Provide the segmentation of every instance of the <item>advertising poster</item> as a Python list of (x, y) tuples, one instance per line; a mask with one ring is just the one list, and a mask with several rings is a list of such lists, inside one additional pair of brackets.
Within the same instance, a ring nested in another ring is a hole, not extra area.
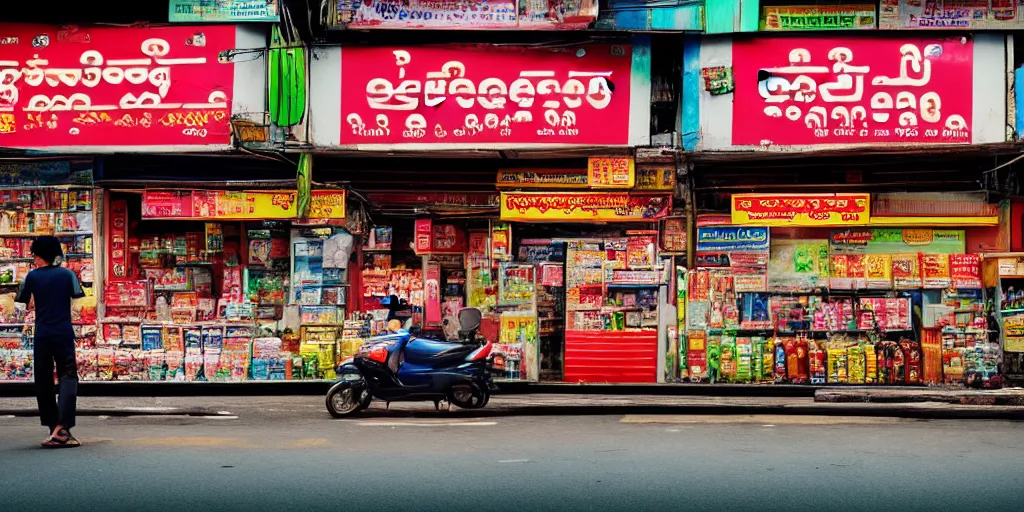
[(627, 45), (592, 45), (576, 48), (556, 48), (469, 45), (465, 46), (346, 47), (342, 53), (341, 76), (341, 144), (563, 144), (628, 145), (632, 48)]
[(874, 29), (876, 24), (875, 5), (871, 4), (861, 5), (805, 5), (783, 6), (766, 6), (762, 8), (762, 14), (760, 26), (760, 31), (821, 31), (867, 29)]
[(973, 42), (971, 38), (886, 37), (865, 38), (762, 38), (733, 41), (733, 67), (736, 83), (752, 85), (736, 88), (733, 103), (732, 144), (737, 145), (782, 145), (914, 143), (970, 144), (972, 139), (973, 85)]
[(562, 220), (617, 222), (652, 221), (668, 216), (671, 211), (671, 195), (632, 194), (624, 192), (537, 193), (515, 192), (501, 192), (500, 216), (503, 221), (529, 221)]
[(868, 224), (869, 220), (870, 206), (870, 194), (733, 194), (732, 199), (732, 223), (740, 225), (751, 224), (774, 226), (815, 226)]
[(770, 257), (768, 267), (768, 290), (777, 293), (790, 293), (809, 292), (828, 287), (828, 240), (784, 240), (776, 239), (771, 245)]
[(0, 24), (2, 47), (0, 65), (0, 147), (29, 148), (101, 146), (128, 146), (132, 147), (230, 145), (230, 100), (234, 85), (234, 66), (219, 62), (219, 53), (236, 47), (234, 26), (108, 27), (90, 27)]
[(917, 0), (883, 0), (880, 7), (879, 18), (879, 29), (886, 30), (915, 29), (954, 30), (1018, 30), (1024, 27), (1024, 0), (975, 0), (967, 1), (945, 0), (931, 0), (924, 2)]
[(488, 29), (523, 30), (575, 30), (584, 29), (598, 17), (598, 2), (594, 0), (583, 0), (569, 3), (556, 0), (534, 0), (518, 3), (513, 0), (450, 0), (443, 2), (435, 2), (427, 0), (406, 0), (402, 2), (387, 0), (338, 0), (335, 15), (332, 20), (333, 25), (340, 28), (359, 29), (465, 29), (473, 30)]

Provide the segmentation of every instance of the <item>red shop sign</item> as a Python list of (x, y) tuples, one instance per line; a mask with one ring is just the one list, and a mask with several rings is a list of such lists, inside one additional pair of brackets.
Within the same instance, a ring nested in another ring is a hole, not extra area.
[(233, 65), (218, 63), (218, 53), (235, 47), (235, 27), (229, 26), (138, 28), (85, 28), (0, 24), (0, 147), (33, 148), (108, 146), (230, 145), (230, 97), (233, 87)]
[(871, 38), (758, 38), (733, 42), (733, 64), (736, 87), (733, 107), (732, 140), (734, 145), (793, 145), (881, 143), (971, 143), (973, 44), (971, 39)]
[(433, 48), (346, 48), (342, 53), (342, 127), (340, 139), (341, 144), (487, 144), (590, 144), (623, 145), (628, 143), (632, 50), (630, 45), (591, 45), (580, 48), (554, 50), (537, 48), (480, 46)]

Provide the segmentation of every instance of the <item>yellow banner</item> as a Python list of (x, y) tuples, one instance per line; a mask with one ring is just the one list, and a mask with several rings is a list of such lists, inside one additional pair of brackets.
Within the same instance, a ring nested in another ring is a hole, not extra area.
[(782, 226), (828, 226), (865, 225), (870, 223), (870, 194), (738, 194), (732, 196), (732, 224), (737, 225)]
[(599, 221), (604, 222), (627, 221), (654, 221), (668, 215), (671, 211), (671, 195), (663, 194), (632, 194), (625, 192), (569, 192), (553, 193), (501, 192), (500, 209), (501, 220), (512, 221)]
[(242, 192), (220, 191), (216, 197), (216, 218), (221, 219), (286, 219), (295, 218), (297, 214), (297, 191), (246, 191)]
[(588, 183), (591, 188), (632, 188), (635, 183), (635, 165), (633, 157), (626, 156), (624, 157), (589, 157), (588, 162)]
[(344, 219), (346, 216), (346, 194), (345, 190), (315, 190), (311, 192), (311, 200), (309, 216), (310, 219)]

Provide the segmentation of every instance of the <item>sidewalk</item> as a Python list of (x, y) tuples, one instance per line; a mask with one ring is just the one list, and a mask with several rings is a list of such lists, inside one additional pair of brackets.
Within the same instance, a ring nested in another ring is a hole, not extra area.
[[(467, 417), (604, 415), (648, 414), (731, 415), (857, 416), (927, 419), (983, 419), (1024, 420), (1024, 406), (998, 405), (965, 405), (949, 402), (956, 391), (949, 396), (934, 393), (930, 396), (946, 401), (880, 402), (861, 401), (857, 403), (820, 401), (813, 398), (769, 397), (670, 396), (548, 395), (495, 396), (485, 409), (476, 411), (453, 410), (442, 414)], [(79, 404), (79, 415), (86, 416), (232, 416), (269, 419), (302, 417), (312, 419), (327, 418), (322, 397), (303, 396), (263, 396), (259, 397), (221, 397), (121, 398), (81, 397)], [(389, 410), (381, 403), (375, 403), (372, 409), (363, 414), (374, 416), (417, 416), (437, 414), (432, 403), (394, 403)], [(26, 398), (0, 398), (0, 416), (35, 416), (35, 400)], [(862, 390), (843, 390), (854, 395)]]

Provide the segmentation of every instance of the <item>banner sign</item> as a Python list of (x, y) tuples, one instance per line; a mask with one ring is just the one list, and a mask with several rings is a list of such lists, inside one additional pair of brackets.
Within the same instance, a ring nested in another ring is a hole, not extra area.
[(366, 198), (376, 206), (389, 205), (430, 205), (436, 207), (494, 206), (498, 206), (498, 194), (488, 192), (472, 192), (468, 193), (450, 192), (428, 192), (420, 193), (409, 192), (405, 193), (367, 193)]
[(230, 119), (234, 72), (232, 65), (218, 63), (218, 53), (235, 47), (235, 26), (182, 26), (151, 28), (119, 27), (84, 28), (10, 24), (0, 25), (0, 147), (29, 148), (100, 146), (230, 145), (231, 137)]
[(627, 145), (628, 141), (632, 47), (628, 45), (588, 45), (583, 47), (554, 49), (481, 45), (469, 46), (387, 48), (377, 47), (346, 47), (342, 52), (341, 77), (341, 144), (558, 144)]
[(876, 24), (875, 6), (871, 4), (863, 5), (777, 6), (767, 6), (762, 8), (761, 31), (805, 31), (828, 30), (865, 29), (874, 29)]
[(276, 22), (280, 21), (278, 10), (278, 0), (170, 0), (168, 21), (172, 23), (201, 23), (206, 22), (225, 23), (248, 22)]
[(747, 224), (793, 226), (863, 225), (869, 223), (869, 210), (870, 194), (734, 194), (732, 198), (732, 223), (739, 225)]
[(641, 167), (636, 170), (635, 184), (634, 189), (648, 191), (674, 191), (676, 183), (676, 171), (674, 167)]
[(697, 235), (696, 248), (697, 252), (726, 252), (735, 251), (756, 252), (769, 250), (769, 229), (765, 227), (716, 226), (697, 227)]
[(978, 289), (982, 288), (981, 264), (981, 258), (979, 254), (949, 254), (949, 262), (950, 274), (953, 287), (963, 289)]
[(931, 0), (923, 3), (919, 0), (887, 0), (882, 2), (879, 14), (879, 30), (917, 29), (998, 30), (1015, 30), (1024, 28), (1024, 1), (1020, 0), (977, 0), (969, 2), (957, 1)]
[(635, 165), (633, 157), (624, 156), (622, 157), (589, 157), (588, 162), (588, 183), (591, 188), (632, 188), (635, 183)]
[(501, 192), (501, 220), (514, 221), (601, 221), (606, 222), (653, 221), (666, 216), (671, 212), (671, 195), (640, 195), (623, 192), (602, 192), (531, 193)]
[(342, 219), (346, 218), (346, 190), (313, 190), (311, 193), (311, 201), (309, 213), (309, 219)]
[(297, 190), (263, 191), (184, 190), (145, 190), (142, 199), (142, 217), (150, 219), (244, 220), (293, 219), (297, 217)]
[(496, 186), (500, 188), (577, 188), (584, 189), (588, 187), (588, 174), (580, 170), (500, 170), (498, 174)]
[(895, 143), (899, 144), (926, 143), (970, 144), (971, 140), (973, 101), (973, 39), (960, 37), (927, 39), (876, 37), (849, 39), (827, 38), (787, 38), (739, 40), (733, 42), (733, 67), (736, 83), (751, 85), (736, 88), (733, 105), (732, 144), (737, 145), (793, 145)]
[(576, 2), (561, 2), (554, 0), (532, 0), (528, 2), (517, 2), (513, 0), (449, 0), (442, 2), (427, 0), (338, 0), (334, 25), (345, 28), (370, 29), (463, 29), (560, 30), (584, 29), (598, 17), (598, 2), (594, 0), (584, 0)]

